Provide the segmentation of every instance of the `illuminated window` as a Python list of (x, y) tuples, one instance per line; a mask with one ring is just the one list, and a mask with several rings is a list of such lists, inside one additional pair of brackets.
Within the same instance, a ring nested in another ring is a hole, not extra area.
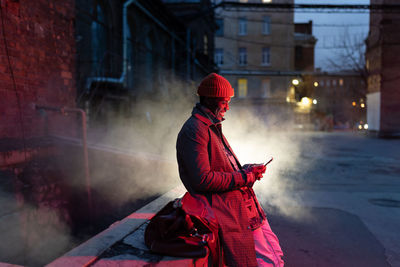
[(239, 25), (237, 26), (239, 26), (239, 30), (238, 34), (244, 36), (242, 35), (247, 35), (247, 18), (239, 18), (239, 22), (238, 20)]
[(344, 80), (342, 79), (339, 80), (339, 85), (342, 86), (344, 85)]
[(262, 32), (264, 35), (268, 35), (272, 32), (270, 30), (271, 22), (271, 18), (268, 16), (264, 16), (263, 19), (263, 25)]
[(262, 82), (262, 90), (261, 97), (266, 98), (270, 97), (271, 95), (271, 83), (270, 79), (263, 79)]
[(247, 79), (243, 78), (239, 78), (241, 79), (238, 79), (238, 97), (241, 98), (245, 98), (247, 95), (248, 88), (247, 85)]
[(262, 49), (262, 65), (266, 66), (270, 65), (270, 49), (269, 47), (265, 47), (263, 48)]
[(223, 55), (224, 52), (222, 48), (217, 48), (216, 47), (215, 52), (214, 60), (217, 65), (222, 65), (224, 64), (224, 60)]
[(239, 48), (239, 65), (243, 66), (246, 65), (247, 65), (247, 49), (242, 47), (243, 48)]
[(216, 36), (223, 36), (224, 34), (224, 20), (222, 19), (216, 19), (217, 28), (216, 33), (215, 31)]
[(271, 3), (273, 1), (271, 0), (262, 0), (262, 3)]
[(239, 0), (240, 3), (247, 3), (249, 1), (247, 0)]

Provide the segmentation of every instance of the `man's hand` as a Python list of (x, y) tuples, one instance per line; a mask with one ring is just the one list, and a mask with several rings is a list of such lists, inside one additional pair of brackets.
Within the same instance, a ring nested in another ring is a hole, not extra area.
[[(247, 173), (251, 172), (252, 173), (253, 173), (256, 180), (260, 180), (263, 176), (266, 170), (266, 166), (265, 166), (262, 164), (247, 164), (243, 166), (244, 171)], [(253, 182), (254, 184), (254, 181)]]
[(253, 172), (257, 180), (260, 180), (263, 176), (263, 175), (266, 171), (266, 166), (265, 166), (262, 164), (254, 164), (251, 168), (251, 172)]

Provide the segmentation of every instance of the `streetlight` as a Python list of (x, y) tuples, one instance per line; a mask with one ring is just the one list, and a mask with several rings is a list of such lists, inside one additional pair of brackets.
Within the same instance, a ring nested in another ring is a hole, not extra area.
[(315, 106), (318, 102), (317, 101), (317, 99), (313, 99), (313, 101), (312, 101)]
[(298, 79), (293, 79), (292, 82), (293, 85), (296, 86), (300, 84), (298, 83), (300, 83)]
[(301, 100), (301, 104), (304, 106), (310, 106), (311, 105), (311, 101), (310, 98), (307, 97), (303, 97)]
[(319, 85), (319, 84), (316, 80), (314, 83), (314, 87), (318, 87)]

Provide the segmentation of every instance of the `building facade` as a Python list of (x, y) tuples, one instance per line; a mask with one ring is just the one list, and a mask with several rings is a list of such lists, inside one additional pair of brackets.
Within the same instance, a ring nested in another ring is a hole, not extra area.
[(367, 130), (366, 113), (366, 85), (364, 80), (360, 74), (350, 71), (345, 71), (341, 72), (331, 72), (327, 73), (323, 72), (317, 73), (313, 76), (314, 90), (313, 97), (314, 105), (313, 120), (317, 129), (322, 130), (340, 129), (347, 130)]
[[(387, 11), (370, 12), (370, 31), (367, 41), (366, 66), (369, 74), (368, 78), (367, 101), (367, 119), (370, 132), (379, 136), (400, 136), (400, 93), (399, 89), (400, 77), (398, 74), (400, 70), (400, 66), (399, 62), (400, 58), (400, 34), (398, 30), (400, 24), (399, 13)], [(379, 5), (392, 4), (398, 4), (398, 1), (392, 0), (371, 0), (371, 4)]]
[[(185, 95), (193, 93), (194, 82), (210, 72), (215, 71), (215, 67), (212, 61), (213, 47), (212, 37), (215, 29), (213, 23), (205, 23), (200, 19), (186, 25), (184, 18), (185, 14), (182, 9), (175, 11), (174, 1), (145, 1), (141, 0), (130, 1), (87, 0), (77, 2), (77, 19), (76, 23), (77, 39), (77, 79), (78, 105), (85, 108), (91, 121), (103, 125), (107, 124), (111, 120), (115, 123), (114, 117), (119, 115), (128, 116), (138, 112), (136, 108), (141, 101), (167, 102), (174, 99), (176, 93)], [(201, 1), (201, 3), (192, 3), (185, 9), (197, 15), (209, 1)], [(155, 112), (149, 109), (143, 112), (142, 116), (153, 117)]]
[[(267, 114), (272, 112), (281, 116), (286, 120), (291, 120), (293, 116), (293, 104), (286, 100), (290, 94), (290, 90), (295, 68), (295, 43), (293, 11), (276, 12), (267, 6), (272, 1), (252, 1), (237, 1), (239, 5), (225, 6), (216, 9), (215, 17), (218, 28), (215, 37), (215, 61), (220, 69), (220, 73), (230, 81), (235, 90), (235, 97), (233, 104), (238, 103), (238, 107), (245, 108), (252, 107), (262, 117), (267, 117)], [(294, 4), (291, 0), (287, 1), (279, 0), (272, 3), (281, 3)], [(258, 5), (257, 8), (251, 4)]]
[(167, 7), (186, 27), (186, 40), (190, 49), (191, 61), (198, 63), (186, 66), (189, 68), (192, 67), (202, 68), (196, 71), (190, 71), (192, 80), (198, 81), (205, 77), (203, 75), (213, 71), (218, 71), (214, 62), (214, 35), (216, 28), (214, 20), (214, 9), (210, 0), (163, 0)]
[(295, 33), (294, 31), (295, 39), (295, 71), (303, 71), (314, 72), (314, 62), (315, 46), (317, 39), (313, 36), (312, 27), (312, 20), (307, 23), (295, 23)]

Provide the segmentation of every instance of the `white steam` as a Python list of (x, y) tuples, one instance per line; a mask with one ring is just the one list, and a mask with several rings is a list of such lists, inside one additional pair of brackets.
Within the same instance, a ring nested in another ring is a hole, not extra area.
[[(115, 147), (123, 148), (127, 151), (142, 155), (127, 169), (125, 174), (128, 180), (122, 183), (114, 183), (104, 182), (109, 176), (97, 180), (97, 188), (111, 200), (117, 203), (122, 203), (130, 200), (163, 193), (180, 183), (176, 158), (176, 152), (175, 148), (177, 135), (183, 124), (190, 116), (192, 108), (198, 100), (195, 94), (195, 86), (188, 86), (184, 82), (174, 81), (165, 85), (172, 97), (160, 96), (138, 102), (133, 108), (134, 118), (123, 118), (122, 114), (117, 114), (110, 120), (114, 122), (102, 141)], [(255, 190), (261, 202), (273, 206), (285, 215), (297, 218), (308, 216), (307, 211), (300, 208), (297, 201), (290, 192), (301, 185), (302, 176), (311, 166), (302, 159), (304, 151), (319, 153), (320, 147), (313, 147), (308, 135), (295, 130), (295, 126), (287, 111), (273, 108), (263, 116), (249, 106), (239, 104), (234, 100), (222, 126), (224, 134), (242, 164), (265, 162), (271, 155), (275, 160), (268, 166), (267, 173), (262, 180), (255, 184)], [(93, 175), (100, 178), (105, 169), (120, 175), (121, 169), (127, 166), (116, 165), (112, 162), (101, 161), (102, 166), (98, 168), (91, 168), (101, 173)], [(107, 189), (112, 185), (112, 193)]]
[(282, 214), (295, 218), (303, 218), (311, 216), (307, 210), (300, 207), (300, 204), (291, 192), (296, 188), (301, 187), (302, 175), (310, 168), (312, 163), (305, 163), (302, 159), (305, 149), (309, 153), (318, 153), (321, 147), (314, 147), (310, 141), (310, 136), (301, 132), (295, 130), (295, 126), (292, 121), (283, 119), (286, 114), (280, 114), (276, 112), (266, 113), (267, 118), (259, 116), (257, 112), (251, 109), (246, 109), (240, 108), (239, 112), (235, 112), (235, 106), (232, 105), (230, 113), (223, 124), (224, 133), (242, 165), (250, 163), (265, 163), (270, 156), (274, 157), (273, 161), (268, 165), (266, 173), (263, 178), (255, 183), (254, 188), (260, 202), (274, 207)]

